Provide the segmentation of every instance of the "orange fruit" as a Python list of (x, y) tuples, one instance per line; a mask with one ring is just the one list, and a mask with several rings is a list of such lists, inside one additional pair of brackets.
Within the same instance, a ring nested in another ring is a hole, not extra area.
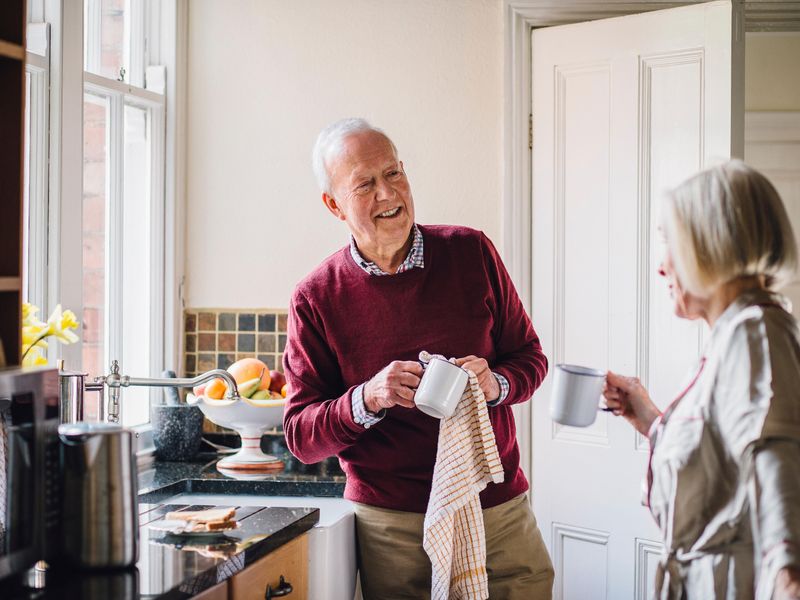
[(206, 398), (218, 400), (223, 398), (227, 390), (227, 387), (223, 379), (219, 378), (213, 380), (206, 386), (205, 390), (205, 394)]
[(286, 397), (288, 393), (288, 384), (284, 384), (282, 387), (280, 392), (282, 397), (286, 398)]

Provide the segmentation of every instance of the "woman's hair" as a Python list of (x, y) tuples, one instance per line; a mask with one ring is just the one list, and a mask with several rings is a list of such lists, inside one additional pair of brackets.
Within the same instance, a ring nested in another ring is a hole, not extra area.
[(396, 149), (393, 143), (381, 129), (373, 126), (363, 118), (345, 118), (331, 124), (322, 130), (318, 136), (312, 152), (312, 165), (320, 190), (331, 195), (329, 165), (341, 152), (345, 138), (351, 135), (364, 132), (373, 132), (381, 134), (388, 140), (396, 154)]
[(723, 164), (698, 173), (667, 194), (662, 216), (662, 224), (677, 274), (683, 286), (697, 296), (706, 297), (719, 285), (740, 277), (763, 275), (768, 288), (777, 288), (794, 279), (798, 258), (796, 243), (788, 216), (780, 196), (766, 177), (740, 160), (732, 160)]

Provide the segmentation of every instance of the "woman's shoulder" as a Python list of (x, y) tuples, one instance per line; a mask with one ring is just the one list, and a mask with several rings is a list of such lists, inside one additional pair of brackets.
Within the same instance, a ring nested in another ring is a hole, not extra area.
[(780, 307), (772, 305), (752, 305), (744, 308), (726, 324), (726, 334), (716, 350), (719, 362), (714, 388), (713, 403), (721, 429), (737, 440), (742, 450), (750, 441), (772, 434), (776, 424), (783, 423), (780, 427), (800, 435), (800, 344), (795, 319)]

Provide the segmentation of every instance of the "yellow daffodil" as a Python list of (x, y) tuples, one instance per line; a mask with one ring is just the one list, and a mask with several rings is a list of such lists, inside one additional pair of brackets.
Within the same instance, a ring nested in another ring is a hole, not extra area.
[(27, 303), (23, 303), (22, 312), (23, 316), (22, 339), (22, 364), (26, 366), (45, 365), (47, 361), (42, 350), (48, 346), (45, 338), (52, 336), (66, 344), (75, 343), (79, 338), (72, 330), (78, 329), (79, 323), (75, 315), (70, 309), (62, 311), (61, 304), (57, 305), (47, 322), (40, 321), (36, 316), (39, 311), (37, 306)]

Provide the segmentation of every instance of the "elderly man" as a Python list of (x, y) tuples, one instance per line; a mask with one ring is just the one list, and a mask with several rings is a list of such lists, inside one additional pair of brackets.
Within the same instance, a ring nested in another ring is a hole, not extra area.
[(474, 372), (485, 395), (504, 472), (504, 483), (490, 484), (480, 495), (485, 527), (490, 598), (550, 599), (553, 577), (552, 566), (527, 499), (528, 482), (521, 470), (512, 405), (529, 400), (546, 374), (547, 362), (529, 319), (494, 246), (483, 233), (463, 227), (417, 225), (409, 182), (393, 142), (382, 132), (361, 119), (345, 119), (321, 131), (312, 156), (325, 207), (350, 229), (350, 244), (333, 254), (297, 285), (290, 304), (288, 343), (283, 361), (291, 392), (286, 405), (284, 427), (288, 447), (301, 461), (312, 463), (337, 454), (347, 477), (345, 497), (355, 503), (362, 588), (367, 599), (426, 598), (430, 595), (431, 565), (422, 545), (424, 515), (430, 494), (440, 422), (415, 408), (414, 397), (423, 370), (416, 358), (422, 350), (457, 358), (457, 364)]

